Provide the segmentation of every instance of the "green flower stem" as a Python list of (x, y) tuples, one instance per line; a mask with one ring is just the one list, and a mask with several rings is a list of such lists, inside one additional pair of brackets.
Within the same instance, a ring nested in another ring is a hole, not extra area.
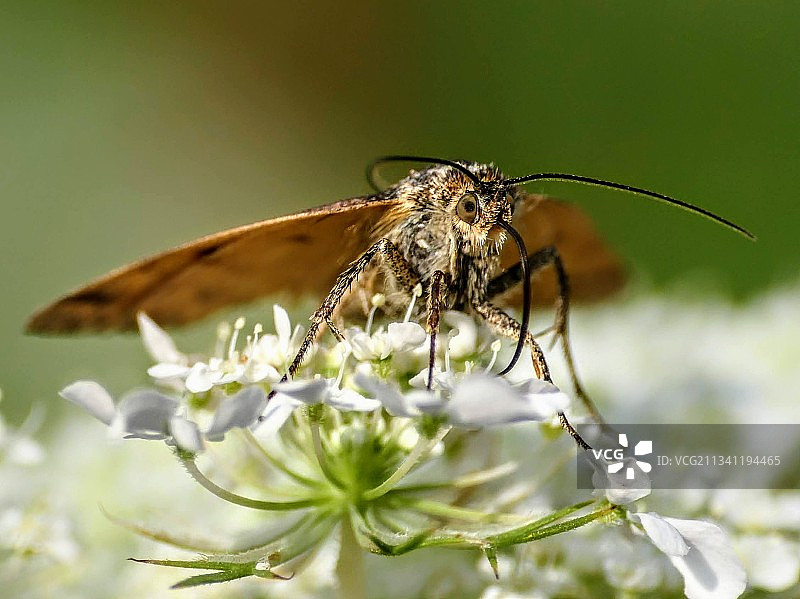
[(470, 522), (519, 524), (524, 521), (524, 517), (511, 514), (495, 514), (451, 505), (431, 500), (418, 499), (409, 501), (398, 502), (398, 504), (430, 515), (443, 517), (445, 518)]
[(433, 437), (429, 439), (421, 437), (412, 450), (394, 473), (378, 486), (364, 492), (362, 496), (364, 500), (370, 501), (378, 498), (384, 495), (393, 489), (414, 467), (421, 459), (428, 455), (439, 442), (446, 436), (450, 429), (449, 427), (441, 427)]
[(392, 492), (405, 493), (429, 491), (443, 489), (464, 488), (468, 488), (481, 485), (504, 477), (516, 470), (517, 466), (512, 461), (499, 466), (474, 472), (454, 479), (435, 483), (424, 483), (412, 485), (402, 485), (395, 488)]
[(314, 451), (317, 461), (324, 476), (335, 486), (339, 488), (343, 488), (341, 481), (330, 468), (325, 450), (321, 439), (319, 423), (311, 419), (310, 428)]
[(204, 539), (184, 533), (176, 533), (154, 528), (150, 528), (142, 524), (129, 521), (119, 517), (107, 511), (101, 503), (99, 507), (102, 514), (113, 523), (142, 536), (156, 541), (186, 550), (204, 553), (224, 553), (228, 548), (217, 541), (219, 540)]
[(270, 454), (248, 428), (242, 429), (246, 441), (256, 452), (274, 467), (296, 481), (307, 486), (322, 486), (319, 481), (300, 474), (289, 468)]
[(210, 492), (224, 500), (234, 504), (255, 509), (276, 511), (295, 510), (322, 504), (326, 503), (330, 500), (325, 497), (319, 497), (287, 502), (279, 502), (256, 500), (238, 495), (228, 491), (217, 485), (202, 474), (195, 464), (194, 460), (186, 458), (181, 458), (182, 463), (193, 479)]
[(350, 519), (344, 516), (341, 522), (340, 528), (341, 540), (340, 549), (336, 567), (336, 573), (338, 581), (338, 598), (343, 599), (366, 599), (366, 581), (364, 565), (364, 553), (356, 539)]
[(535, 541), (540, 539), (576, 529), (602, 517), (606, 516), (619, 509), (619, 505), (607, 504), (602, 508), (588, 514), (550, 526), (543, 527), (540, 523), (548, 519), (557, 519), (561, 517), (557, 515), (568, 510), (577, 511), (579, 504), (566, 508), (528, 525), (485, 538), (486, 542), (496, 547), (502, 547)]

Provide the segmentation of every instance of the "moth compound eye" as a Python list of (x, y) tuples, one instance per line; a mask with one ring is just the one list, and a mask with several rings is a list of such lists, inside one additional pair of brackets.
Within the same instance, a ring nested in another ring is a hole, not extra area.
[(474, 223), (477, 218), (478, 212), (478, 201), (476, 196), (472, 193), (467, 193), (460, 198), (456, 208), (456, 214), (461, 220), (469, 224)]

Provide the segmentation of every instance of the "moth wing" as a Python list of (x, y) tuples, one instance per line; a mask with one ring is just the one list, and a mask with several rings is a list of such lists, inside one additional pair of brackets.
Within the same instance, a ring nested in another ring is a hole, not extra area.
[(84, 331), (128, 330), (136, 327), (136, 312), (143, 311), (163, 326), (187, 324), (223, 307), (247, 302), (272, 293), (287, 292), (294, 296), (306, 294), (322, 296), (330, 289), (338, 274), (369, 244), (371, 232), (378, 220), (397, 201), (378, 199), (373, 196), (347, 200), (294, 214), (239, 227), (207, 236), (176, 248), (118, 269), (65, 296), (33, 315), (27, 325), (27, 331), (35, 333), (64, 333)]
[[(590, 301), (604, 298), (621, 288), (625, 280), (624, 270), (620, 261), (599, 235), (588, 216), (576, 206), (539, 194), (529, 194), (516, 203), (513, 223), (524, 239), (529, 253), (550, 245), (555, 246), (560, 253), (570, 284), (570, 299), (581, 301)], [(551, 267), (533, 276), (532, 284), (532, 298), (537, 305), (553, 304), (557, 296), (556, 280)], [(506, 269), (519, 262), (519, 255), (513, 242), (506, 242), (501, 255), (501, 268)], [(517, 285), (499, 297), (499, 302), (518, 306), (522, 299), (521, 286)]]

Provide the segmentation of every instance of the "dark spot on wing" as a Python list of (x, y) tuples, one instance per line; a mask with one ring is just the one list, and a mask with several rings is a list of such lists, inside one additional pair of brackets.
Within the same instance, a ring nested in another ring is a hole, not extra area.
[(224, 244), (220, 243), (216, 243), (199, 249), (196, 254), (196, 259), (202, 259), (211, 256), (223, 247)]
[(312, 238), (309, 234), (295, 234), (287, 237), (287, 241), (298, 243), (306, 244), (311, 242)]
[(100, 290), (86, 290), (75, 294), (69, 299), (73, 302), (80, 303), (99, 305), (110, 303), (114, 297), (107, 292)]
[(216, 297), (217, 293), (212, 289), (205, 287), (200, 287), (196, 292), (195, 296), (197, 301), (202, 304), (208, 303)]

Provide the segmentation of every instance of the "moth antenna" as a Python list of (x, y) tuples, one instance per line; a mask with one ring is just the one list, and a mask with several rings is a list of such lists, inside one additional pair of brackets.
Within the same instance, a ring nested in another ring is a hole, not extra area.
[(457, 170), (466, 176), (477, 186), (481, 183), (477, 176), (464, 166), (456, 162), (450, 160), (438, 158), (408, 155), (387, 155), (376, 159), (368, 165), (366, 175), (368, 183), (375, 191), (379, 192), (384, 191), (377, 184), (375, 177), (375, 171), (382, 163), (393, 162), (414, 162), (449, 166)]
[(501, 376), (506, 374), (511, 371), (521, 356), (527, 336), (530, 318), (531, 300), (530, 273), (528, 262), (528, 254), (523, 240), (521, 236), (512, 226), (501, 219), (499, 219), (496, 224), (506, 231), (516, 244), (520, 255), (520, 261), (523, 289), (523, 310), (520, 328), (520, 333), (514, 353), (508, 365), (498, 374)]
[(756, 236), (744, 228), (708, 210), (684, 201), (662, 194), (645, 189), (627, 185), (579, 175), (559, 173), (539, 173), (505, 180), (505, 184), (512, 185), (542, 180), (557, 181), (569, 181), (619, 190), (648, 197), (674, 205), (705, 217), (734, 231), (755, 242)]

